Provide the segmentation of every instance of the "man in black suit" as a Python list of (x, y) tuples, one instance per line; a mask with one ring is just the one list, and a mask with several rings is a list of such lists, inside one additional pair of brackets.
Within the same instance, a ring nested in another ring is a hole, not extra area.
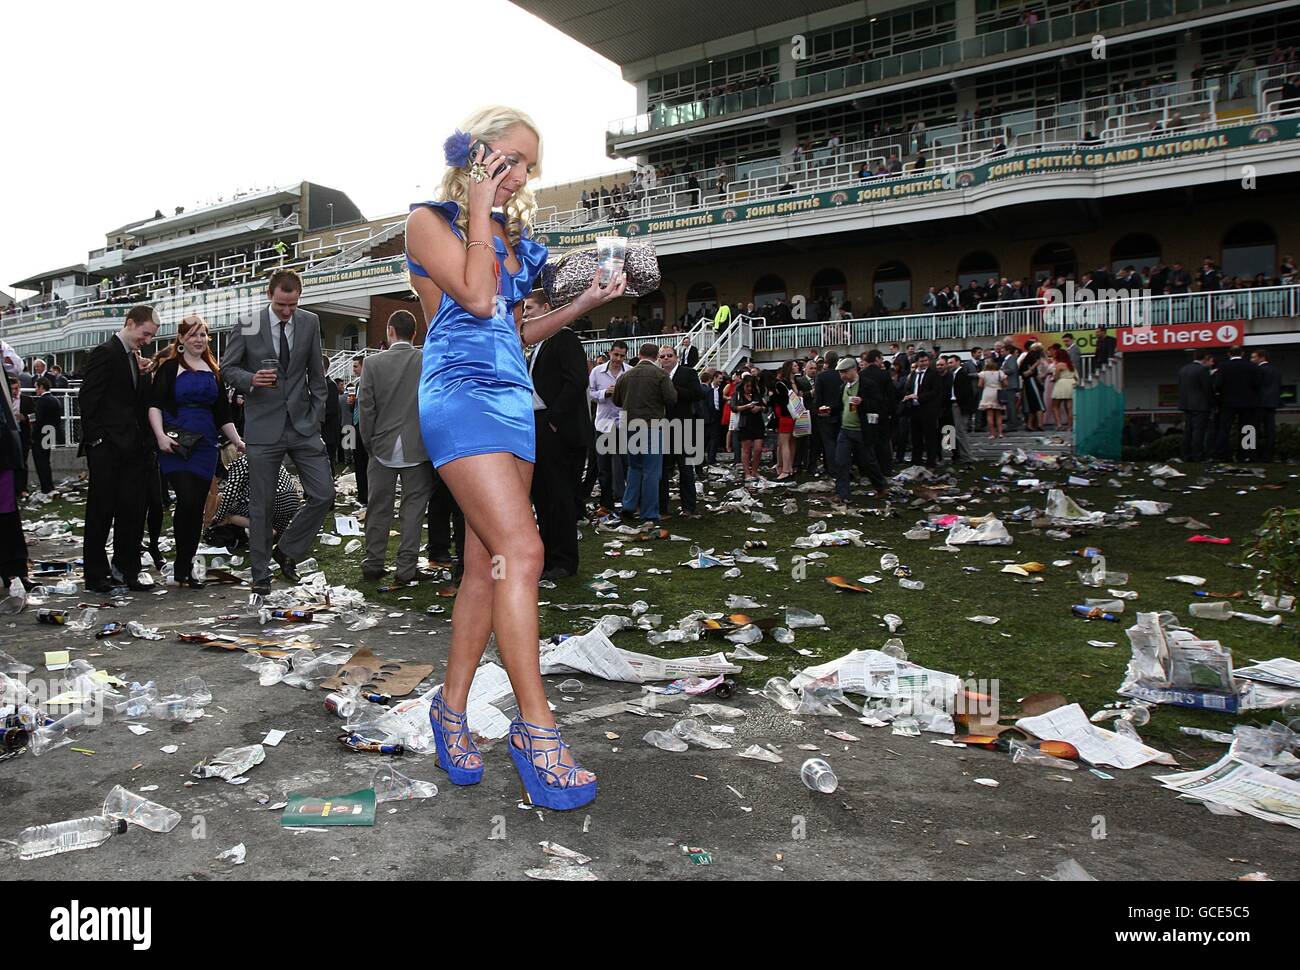
[(697, 367), (700, 355), (699, 349), (692, 345), (690, 336), (686, 336), (682, 338), (679, 358), (686, 367), (693, 369)]
[(879, 350), (873, 348), (865, 354), (866, 366), (860, 370), (860, 377), (866, 387), (873, 387), (875, 391), (862, 395), (870, 400), (879, 400), (881, 408), (877, 424), (868, 443), (874, 447), (877, 462), (884, 476), (893, 475), (893, 425), (898, 406), (898, 392), (886, 369), (887, 361)]
[(710, 367), (701, 377), (701, 386), (704, 392), (703, 411), (705, 426), (705, 446), (706, 452), (705, 465), (717, 465), (717, 453), (725, 432), (721, 422), (722, 407), (726, 403), (723, 394), (723, 374)]
[(667, 407), (666, 416), (675, 425), (679, 448), (666, 449), (663, 459), (663, 469), (659, 484), (659, 506), (662, 518), (667, 518), (669, 487), (675, 471), (680, 473), (679, 490), (681, 517), (688, 518), (696, 516), (697, 500), (695, 484), (695, 468), (684, 446), (689, 439), (685, 436), (689, 427), (694, 435), (706, 395), (696, 371), (681, 362), (674, 347), (664, 344), (659, 350), (657, 362), (661, 369), (667, 374), (677, 393), (677, 402)]
[[(1229, 358), (1219, 368), (1215, 376), (1214, 384), (1221, 410), (1215, 456), (1222, 460), (1232, 460), (1235, 454), (1240, 456), (1239, 460), (1251, 460), (1256, 453), (1254, 448), (1247, 451), (1241, 447), (1241, 435), (1246, 428), (1255, 424), (1259, 381), (1255, 368), (1244, 358), (1242, 348), (1233, 348), (1229, 353)], [(1234, 426), (1240, 426), (1235, 446), (1230, 440), (1234, 433)]]
[(79, 394), (82, 426), (82, 451), (87, 459), (90, 480), (84, 535), (84, 574), (87, 589), (101, 594), (109, 591), (115, 586), (105, 547), (111, 527), (113, 534), (113, 564), (130, 590), (146, 589), (138, 582), (146, 505), (142, 482), (152, 466), (148, 460), (145, 416), (151, 383), (137, 351), (155, 338), (160, 324), (151, 306), (132, 307), (121, 330), (90, 352)]
[(1257, 446), (1256, 461), (1273, 462), (1276, 432), (1276, 410), (1281, 406), (1281, 374), (1277, 367), (1269, 362), (1267, 349), (1258, 349), (1252, 352), (1251, 358), (1254, 365), (1258, 382), (1257, 395)]
[(1184, 413), (1184, 425), (1181, 455), (1183, 462), (1202, 462), (1206, 456), (1208, 419), (1214, 403), (1214, 390), (1211, 370), (1214, 364), (1214, 356), (1209, 350), (1199, 351), (1197, 357), (1182, 367), (1178, 373), (1179, 409)]
[(912, 464), (924, 463), (929, 468), (936, 467), (940, 454), (939, 421), (942, 398), (942, 378), (930, 365), (931, 361), (929, 352), (922, 350), (917, 353), (916, 369), (907, 378), (907, 392), (901, 401), (911, 421), (912, 451)]
[(825, 367), (817, 374), (813, 387), (813, 428), (820, 438), (827, 474), (833, 477), (836, 473), (835, 459), (841, 421), (843, 388), (843, 381), (837, 371), (839, 356), (835, 351), (827, 351), (825, 355)]
[(32, 432), (32, 452), (42, 493), (49, 494), (53, 489), (51, 466), (51, 452), (59, 442), (59, 436), (63, 418), (63, 409), (57, 397), (51, 393), (52, 383), (50, 376), (43, 376), (36, 379), (37, 395), (33, 403)]
[(1098, 326), (1096, 333), (1093, 367), (1095, 373), (1099, 371), (1115, 356), (1117, 343), (1115, 337), (1109, 334), (1105, 326)]
[(959, 358), (954, 355), (949, 355), (943, 359), (946, 364), (943, 377), (940, 411), (940, 424), (946, 428), (950, 424), (953, 428), (954, 439), (953, 462), (968, 465), (973, 463), (973, 456), (970, 450), (966, 430), (967, 419), (976, 409), (975, 393), (971, 378)]
[[(529, 370), (534, 385), (534, 412), (536, 432), (536, 457), (531, 489), (544, 551), (543, 578), (552, 580), (576, 574), (578, 567), (577, 519), (579, 490), (589, 448), (595, 441), (588, 402), (586, 355), (577, 334), (566, 326), (533, 348)], [(549, 312), (550, 305), (540, 291), (525, 299), (524, 319)]]

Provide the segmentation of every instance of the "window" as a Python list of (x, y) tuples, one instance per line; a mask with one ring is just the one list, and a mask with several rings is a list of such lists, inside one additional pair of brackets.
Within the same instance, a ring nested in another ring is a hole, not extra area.
[(1238, 224), (1229, 230), (1223, 238), (1221, 267), (1224, 278), (1233, 276), (1250, 277), (1263, 273), (1270, 278), (1277, 274), (1278, 267), (1276, 234), (1269, 226), (1261, 222), (1248, 222)]
[(1143, 233), (1134, 233), (1126, 236), (1117, 241), (1111, 250), (1111, 271), (1120, 272), (1127, 266), (1131, 265), (1144, 272), (1161, 261), (1161, 248), (1159, 243), (1153, 236)]
[(811, 288), (812, 299), (817, 300), (837, 301), (842, 304), (846, 298), (847, 288), (847, 282), (845, 276), (840, 270), (832, 268), (824, 268), (816, 273), (812, 279)]
[(688, 289), (686, 300), (686, 309), (691, 319), (697, 319), (706, 309), (717, 306), (717, 293), (713, 284), (706, 282), (697, 282)]
[(957, 270), (957, 281), (963, 289), (972, 281), (981, 286), (991, 277), (1000, 277), (999, 263), (996, 257), (985, 251), (977, 251), (968, 254), (959, 262)]
[(1060, 242), (1044, 245), (1038, 249), (1031, 260), (1030, 275), (1031, 282), (1036, 284), (1039, 279), (1046, 277), (1075, 277), (1077, 273), (1077, 259), (1073, 250), (1069, 245)]
[(761, 311), (762, 307), (776, 303), (778, 299), (783, 300), (787, 298), (786, 285), (780, 277), (768, 274), (762, 277), (754, 284), (753, 295), (753, 301), (757, 310)]
[(879, 295), (888, 311), (905, 311), (911, 308), (911, 300), (912, 282), (910, 269), (904, 263), (892, 261), (880, 265), (876, 270), (873, 277), (873, 297)]

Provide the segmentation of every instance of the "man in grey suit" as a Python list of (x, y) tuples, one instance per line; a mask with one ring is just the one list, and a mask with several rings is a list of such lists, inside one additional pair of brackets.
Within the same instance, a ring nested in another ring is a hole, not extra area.
[[(296, 563), (304, 558), (335, 498), (332, 470), (321, 433), (327, 387), (323, 366), (319, 317), (297, 307), (303, 290), (301, 280), (294, 271), (282, 270), (272, 274), (268, 288), (269, 305), (250, 320), (242, 320), (231, 339), (221, 362), (224, 379), (245, 396), (245, 440), (250, 470), (250, 551), (253, 591), (264, 595), (271, 590), (271, 558), (279, 565), (285, 581), (297, 583)], [(272, 549), (272, 518), (279, 469), (286, 455), (293, 461), (303, 488), (304, 502), (276, 545)]]
[(398, 310), (391, 315), (386, 328), (389, 349), (366, 359), (358, 394), (361, 439), (368, 454), (369, 489), (366, 524), (366, 555), (361, 567), (364, 578), (379, 579), (384, 573), (397, 480), (401, 479), (401, 537), (396, 563), (396, 581), (403, 584), (415, 579), (425, 511), (433, 494), (434, 472), (423, 443), (420, 425), (418, 401), (422, 354), (412, 345), (418, 323), (410, 311)]
[(1019, 349), (1012, 340), (1008, 340), (1005, 347), (1006, 355), (1002, 361), (1000, 369), (1006, 376), (1006, 385), (1000, 392), (1005, 411), (1005, 430), (1010, 431), (1020, 427), (1019, 408), (1021, 381), (1019, 371)]

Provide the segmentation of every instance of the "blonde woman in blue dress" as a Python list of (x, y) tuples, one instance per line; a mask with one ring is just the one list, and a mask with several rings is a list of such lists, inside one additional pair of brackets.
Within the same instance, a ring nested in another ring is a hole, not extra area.
[(526, 114), (511, 108), (490, 105), (473, 113), (443, 145), (447, 164), (438, 200), (412, 205), (406, 235), (408, 267), (429, 326), (424, 348), (419, 402), (422, 432), (428, 454), (466, 516), (465, 569), (452, 617), (452, 638), (445, 684), (433, 699), (430, 714), (439, 763), (455, 785), (476, 784), (485, 768), (467, 726), (465, 711), (471, 681), (492, 633), (521, 711), (510, 729), (509, 752), (532, 803), (561, 810), (581, 807), (596, 797), (596, 777), (581, 767), (557, 729), (544, 692), (538, 658), (538, 586), (544, 551), (529, 500), (535, 450), (532, 386), (520, 343), (535, 345), (579, 317), (622, 295), (626, 286), (620, 273), (602, 287), (597, 280), (569, 305), (523, 321), (522, 305), (547, 257), (546, 247), (530, 239), (529, 223), (537, 208), (527, 182), (541, 173), (542, 141), (536, 126)]

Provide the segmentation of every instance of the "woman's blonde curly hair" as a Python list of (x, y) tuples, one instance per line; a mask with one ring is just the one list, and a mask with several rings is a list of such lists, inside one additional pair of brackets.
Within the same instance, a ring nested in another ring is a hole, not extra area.
[[(491, 145), (514, 127), (525, 126), (538, 138), (538, 156), (529, 175), (530, 180), (540, 176), (542, 164), (542, 137), (534, 121), (525, 113), (517, 109), (500, 105), (490, 105), (478, 109), (461, 122), (458, 128), (475, 139)], [(519, 243), (524, 228), (530, 226), (537, 209), (537, 200), (527, 182), (507, 200), (505, 208), (507, 234), (513, 246)], [(468, 195), (470, 180), (468, 167), (449, 167), (443, 175), (439, 194), (440, 200), (457, 202), (459, 209), (456, 224), (463, 236), (468, 234)]]

